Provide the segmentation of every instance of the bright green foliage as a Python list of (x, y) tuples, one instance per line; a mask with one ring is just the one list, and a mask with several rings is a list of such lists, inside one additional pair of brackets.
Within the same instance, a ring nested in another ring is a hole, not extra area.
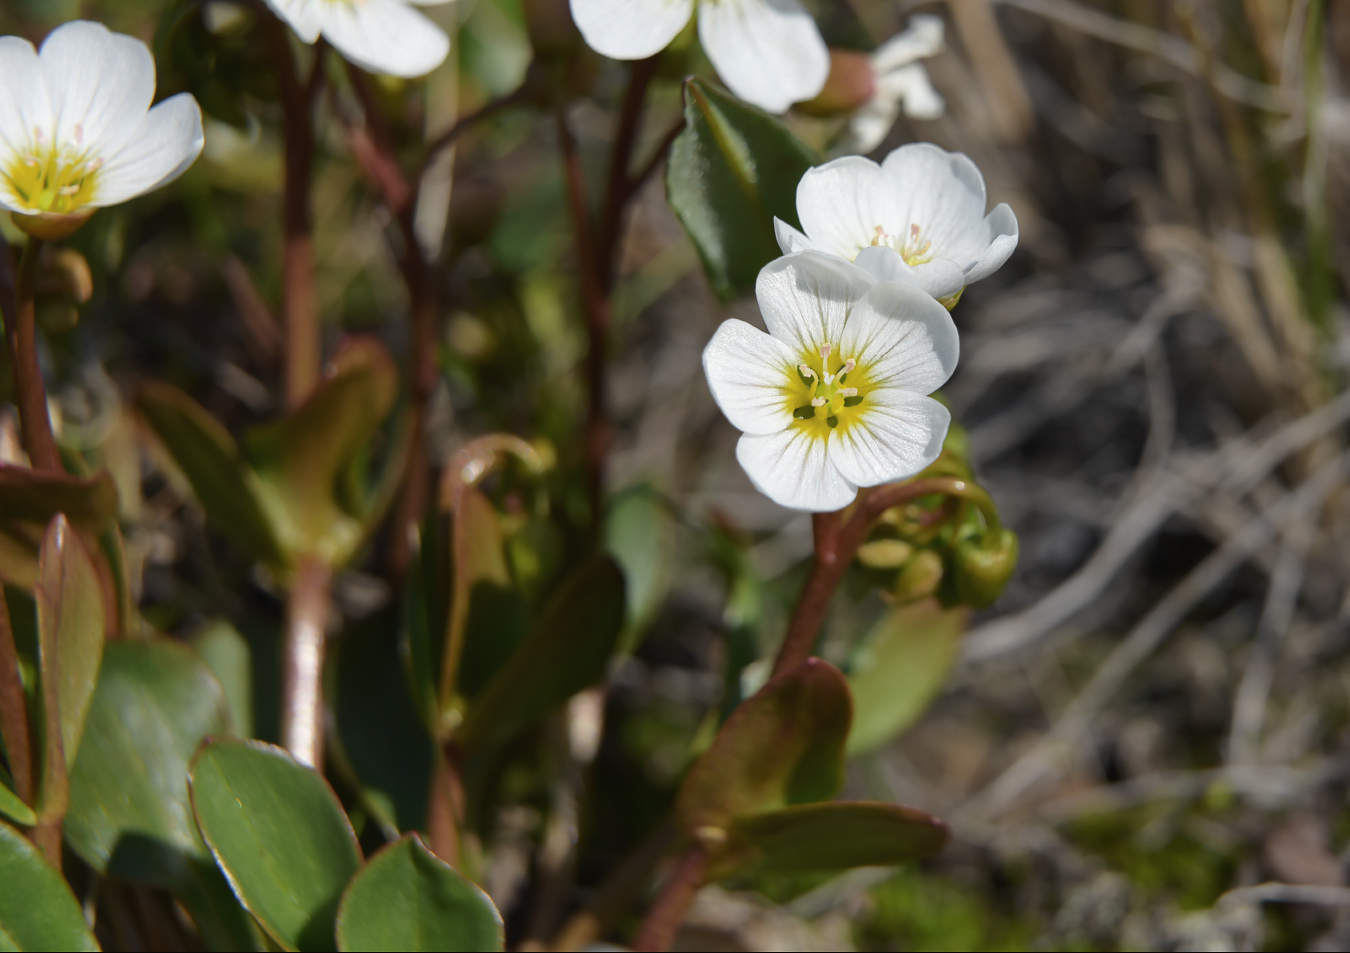
[(606, 547), (621, 567), (627, 584), (628, 602), (625, 648), (631, 650), (658, 609), (668, 589), (672, 567), (673, 526), (669, 510), (658, 493), (649, 487), (639, 486), (619, 495), (610, 506), (606, 520)]
[(828, 798), (843, 784), (844, 748), (853, 712), (846, 681), (836, 668), (814, 657), (793, 670), (774, 678), (729, 716), (709, 749), (689, 771), (679, 796), (675, 813), (686, 830), (728, 827), (735, 818)]
[(995, 953), (1031, 950), (1037, 931), (1034, 924), (1026, 919), (990, 907), (970, 887), (912, 868), (905, 868), (870, 891), (871, 911), (854, 925), (854, 938), (859, 950), (956, 951), (980, 950)]
[(205, 663), (223, 691), (228, 706), (230, 731), (240, 738), (253, 737), (253, 696), (251, 651), (245, 638), (225, 619), (215, 619), (192, 634), (190, 641), (193, 648)]
[(36, 816), (30, 807), (23, 802), (13, 791), (0, 780), (0, 816), (26, 826), (33, 826), (36, 822)]
[(335, 948), (334, 921), (342, 891), (361, 863), (361, 853), (350, 824), (332, 790), (317, 773), (296, 763), (283, 750), (257, 742), (226, 741), (209, 744), (197, 757), (191, 768), (191, 801), (198, 825), (213, 855), (243, 903), (277, 944), (291, 950), (330, 950)]
[(222, 691), (206, 665), (184, 646), (167, 640), (150, 642), (117, 641), (109, 644), (87, 719), (84, 745), (70, 772), (70, 803), (63, 829), (68, 845), (98, 872), (172, 891), (185, 903), (208, 943), (218, 949), (253, 949), (260, 941), (255, 927), (236, 901), (198, 833), (189, 801), (187, 783), (190, 760), (204, 738), (228, 731), (229, 713)]
[(876, 747), (900, 734), (920, 717), (944, 685), (956, 661), (960, 638), (966, 627), (967, 612), (962, 609), (942, 609), (932, 600), (892, 609), (883, 615), (866, 637), (848, 676), (854, 704), (854, 719), (848, 742), (848, 754), (853, 757)]
[(915, 808), (879, 802), (831, 802), (800, 805), (783, 810), (734, 819), (730, 828), (726, 850), (714, 871), (765, 870), (779, 875), (820, 870), (841, 870), (859, 866), (888, 866), (921, 859), (939, 851), (948, 840), (947, 828), (936, 818)]
[(481, 889), (427, 850), (416, 835), (408, 835), (378, 852), (352, 880), (343, 896), (337, 918), (338, 948), (343, 951), (490, 951), (503, 949), (503, 923), (493, 903)]
[(600, 680), (624, 625), (625, 585), (622, 572), (610, 556), (598, 556), (583, 564), (558, 590), (543, 609), (530, 634), (473, 705), (463, 725), (459, 739), (466, 748), (479, 749), (505, 741), (574, 694)]
[(0, 949), (31, 951), (67, 950), (95, 951), (100, 948), (88, 928), (79, 905), (60, 874), (47, 863), (30, 843), (11, 827), (0, 822), (0, 918)]
[(697, 247), (714, 290), (725, 299), (752, 289), (760, 268), (781, 254), (774, 234), (773, 217), (798, 227), (795, 203), (797, 182), (818, 158), (776, 118), (733, 97), (705, 80), (691, 79), (685, 83), (685, 129), (675, 141), (667, 164), (666, 183), (669, 202)]

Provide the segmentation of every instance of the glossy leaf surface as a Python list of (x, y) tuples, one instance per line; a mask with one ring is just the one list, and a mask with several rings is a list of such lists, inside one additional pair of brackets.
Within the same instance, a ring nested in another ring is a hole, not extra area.
[(698, 249), (713, 288), (723, 300), (752, 289), (759, 270), (781, 254), (774, 233), (774, 216), (796, 227), (799, 223), (795, 208), (797, 183), (818, 158), (778, 119), (729, 95), (723, 90), (702, 80), (692, 79), (685, 83), (684, 97), (686, 128), (673, 143), (667, 163), (666, 182), (668, 200)]
[(687, 774), (676, 804), (677, 818), (690, 832), (701, 827), (727, 828), (733, 818), (780, 809), (789, 805), (823, 800), (834, 795), (843, 782), (845, 744), (853, 711), (846, 681), (838, 670), (820, 659), (811, 658), (795, 669), (770, 679), (757, 694), (741, 704), (722, 726), (713, 743)]
[(223, 619), (216, 619), (209, 622), (192, 634), (189, 643), (209, 669), (223, 691), (230, 717), (228, 728), (216, 729), (214, 733), (230, 733), (243, 738), (253, 737), (253, 667), (251, 650), (246, 640), (231, 623)]
[(334, 793), (319, 774), (297, 763), (284, 750), (257, 742), (223, 741), (210, 744), (199, 753), (191, 768), (191, 801), (203, 837), (242, 902), (277, 943), (290, 950), (332, 950), (335, 944), (334, 921), (342, 891), (362, 860), (353, 830)]
[(605, 545), (622, 569), (627, 585), (627, 619), (624, 642), (624, 649), (630, 652), (666, 597), (672, 570), (673, 546), (673, 523), (667, 507), (657, 492), (650, 487), (640, 486), (622, 493), (613, 501), (606, 516)]
[(190, 760), (204, 738), (227, 731), (229, 720), (225, 697), (206, 665), (189, 650), (178, 643), (165, 641), (109, 643), (87, 720), (84, 743), (70, 773), (70, 802), (63, 829), (68, 845), (97, 872), (172, 891), (186, 904), (208, 944), (217, 949), (253, 949), (259, 941), (256, 928), (238, 904), (199, 835), (189, 802), (187, 782)]
[(481, 749), (506, 740), (578, 692), (600, 680), (623, 627), (625, 608), (625, 582), (616, 562), (608, 555), (593, 557), (564, 582), (544, 608), (529, 635), (472, 706), (459, 735), (464, 747)]
[(408, 835), (378, 852), (350, 882), (342, 900), (337, 919), (338, 948), (343, 951), (495, 951), (503, 949), (503, 922), (489, 897), (478, 887), (428, 850), (415, 835)]
[(118, 511), (118, 496), (115, 483), (105, 470), (86, 478), (66, 473), (38, 472), (25, 467), (0, 465), (0, 581), (32, 590), (37, 584), (38, 552), (45, 527), (57, 513), (63, 513), (76, 528), (91, 535), (95, 535), (111, 527)]
[(25, 804), (10, 787), (0, 780), (0, 816), (25, 826), (33, 826), (37, 820), (32, 808)]
[(11, 949), (26, 951), (68, 950), (73, 951), (97, 951), (99, 947), (89, 930), (80, 907), (60, 873), (50, 866), (23, 836), (7, 825), (0, 823), (0, 916), (0, 945), (7, 939)]
[(290, 556), (308, 554), (336, 567), (347, 561), (365, 538), (370, 514), (361, 470), (368, 457), (369, 444), (391, 410), (398, 392), (398, 371), (386, 348), (373, 338), (349, 340), (331, 361), (331, 373), (295, 411), (279, 421), (250, 431), (245, 441), (246, 454), (257, 476), (260, 500), (283, 550)]
[(439, 681), (439, 703), (442, 710), (448, 706), (457, 679), (473, 608), (473, 591), (485, 585), (504, 592), (511, 582), (503, 547), (504, 541), (499, 519), (489, 500), (476, 489), (467, 486), (457, 494), (450, 535), (451, 557), (449, 564), (451, 595), (442, 651), (442, 668)]
[(65, 809), (67, 768), (77, 755), (103, 655), (106, 627), (103, 598), (94, 565), (83, 543), (65, 518), (59, 515), (46, 528), (40, 558), (36, 602), (40, 672), (44, 718), (43, 776), (40, 815), (56, 816)]
[(846, 869), (861, 866), (890, 866), (919, 860), (939, 851), (949, 838), (945, 824), (925, 812), (907, 806), (878, 802), (830, 802), (795, 806), (783, 810), (736, 819), (730, 828), (726, 849), (711, 871), (714, 877), (757, 869), (782, 874)]
[(186, 477), (212, 524), (252, 557), (272, 565), (281, 565), (285, 560), (275, 534), (259, 502), (249, 469), (242, 459), (235, 441), (220, 423), (187, 395), (172, 386), (157, 382), (146, 382), (141, 389), (137, 400), (140, 415)]
[(957, 659), (960, 639), (967, 626), (968, 612), (962, 609), (944, 610), (932, 599), (888, 611), (873, 627), (848, 678), (854, 702), (854, 718), (846, 749), (851, 757), (879, 746), (911, 726), (926, 710), (946, 682)]

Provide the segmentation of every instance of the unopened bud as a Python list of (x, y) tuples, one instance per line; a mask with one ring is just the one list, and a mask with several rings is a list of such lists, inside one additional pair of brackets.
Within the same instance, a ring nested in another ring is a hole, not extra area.
[(821, 92), (813, 99), (796, 105), (796, 109), (809, 115), (826, 117), (850, 113), (872, 100), (877, 91), (877, 78), (869, 54), (850, 50), (830, 49), (831, 65), (829, 75)]
[(73, 304), (83, 304), (89, 302), (93, 292), (93, 282), (90, 268), (84, 256), (74, 249), (48, 245), (43, 248), (36, 279), (35, 292), (41, 297), (60, 297)]
[(986, 607), (994, 602), (1003, 591), (1016, 566), (1019, 547), (1017, 536), (1005, 527), (985, 534), (983, 539), (970, 538), (958, 544), (952, 554), (952, 593), (958, 603), (978, 609)]
[(899, 569), (909, 561), (914, 551), (910, 544), (898, 539), (878, 539), (866, 543), (859, 547), (857, 554), (858, 561), (868, 568), (877, 569)]
[(932, 595), (937, 591), (943, 577), (943, 563), (939, 554), (931, 549), (924, 549), (915, 554), (900, 572), (892, 591), (897, 602), (903, 604), (914, 602)]

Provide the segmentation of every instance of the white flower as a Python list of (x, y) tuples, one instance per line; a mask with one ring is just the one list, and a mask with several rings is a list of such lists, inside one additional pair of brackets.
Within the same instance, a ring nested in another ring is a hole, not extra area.
[(118, 204), (170, 182), (188, 168), (201, 152), (204, 143), (200, 110), (192, 95), (179, 94), (151, 108), (155, 90), (155, 65), (149, 50), (139, 39), (111, 32), (100, 23), (74, 20), (49, 34), (39, 53), (27, 40), (12, 36), (0, 37), (0, 205), (16, 213), (15, 224), (42, 238), (57, 238), (73, 232), (96, 208)]
[(350, 62), (370, 72), (406, 78), (424, 76), (441, 64), (449, 53), (450, 39), (442, 29), (410, 5), (429, 6), (442, 4), (450, 0), (266, 0), (269, 7), (288, 24), (305, 43), (313, 44), (321, 35)]
[(991, 275), (1010, 257), (1018, 242), (1018, 225), (1011, 208), (1004, 202), (985, 215), (986, 192), (982, 173), (968, 157), (922, 142), (894, 149), (881, 165), (859, 155), (837, 159), (807, 171), (799, 183), (795, 202), (804, 233), (775, 218), (775, 231), (784, 253), (817, 249), (855, 262), (879, 280), (912, 284), (938, 299), (950, 299), (969, 284)]
[[(722, 80), (736, 96), (773, 113), (783, 113), (795, 102), (811, 99), (821, 91), (829, 72), (829, 52), (812, 17), (797, 0), (698, 0), (698, 31), (701, 44)], [(688, 22), (694, 12), (695, 0), (570, 0), (573, 18), (589, 46), (605, 56), (627, 60), (647, 58), (663, 50)]]
[(807, 252), (778, 259), (762, 269), (755, 289), (768, 334), (741, 320), (726, 320), (703, 351), (703, 366), (714, 398), (731, 423), (744, 432), (737, 446), (737, 458), (757, 489), (784, 507), (815, 512), (836, 511), (854, 501), (858, 488), (896, 481), (918, 473), (938, 457), (951, 419), (947, 409), (928, 396), (949, 378), (958, 360), (959, 338), (949, 313), (931, 297), (908, 285), (875, 282), (867, 272), (834, 256)]
[(944, 49), (944, 30), (942, 18), (931, 15), (916, 15), (911, 19), (907, 29), (893, 37), (872, 53), (870, 60), (876, 83), (874, 95), (854, 113), (848, 124), (846, 136), (840, 146), (840, 152), (866, 153), (880, 145), (890, 131), (902, 109), (906, 116), (917, 119), (936, 119), (944, 113), (945, 103), (933, 86), (926, 70), (917, 60), (935, 55)]

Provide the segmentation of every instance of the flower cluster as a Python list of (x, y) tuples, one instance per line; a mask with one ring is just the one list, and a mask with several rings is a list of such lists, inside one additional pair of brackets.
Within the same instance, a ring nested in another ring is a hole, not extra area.
[(805, 233), (775, 220), (784, 255), (762, 269), (755, 289), (767, 333), (740, 319), (725, 321), (703, 352), (704, 369), (714, 398), (731, 423), (743, 432), (736, 456), (756, 488), (784, 507), (816, 512), (837, 511), (852, 502), (859, 488), (902, 480), (928, 467), (940, 455), (951, 417), (945, 407), (929, 395), (947, 382), (957, 363), (960, 341), (949, 311), (966, 284), (992, 274), (1009, 256), (1017, 244), (1017, 221), (1005, 204), (986, 215), (983, 176), (969, 159), (926, 143), (896, 149), (880, 166), (862, 157), (841, 158), (809, 171), (798, 186), (797, 208)]

